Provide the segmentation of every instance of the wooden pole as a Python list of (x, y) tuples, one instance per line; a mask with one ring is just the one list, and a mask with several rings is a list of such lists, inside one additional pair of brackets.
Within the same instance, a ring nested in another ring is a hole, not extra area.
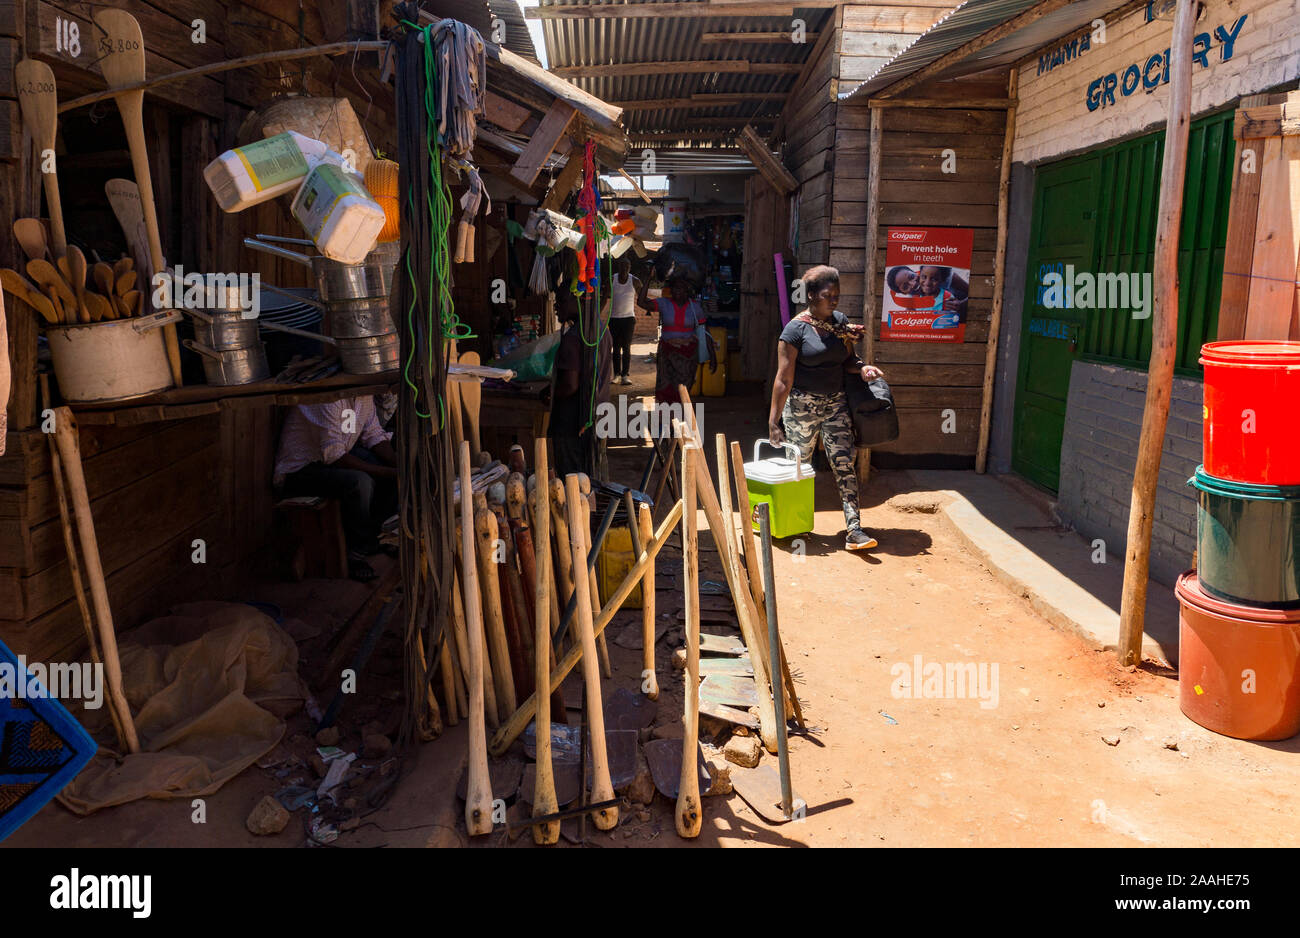
[[(677, 501), (659, 527), (645, 555), (628, 573), (619, 587), (603, 607), (599, 616), (593, 623), (593, 632), (600, 634), (651, 565), (682, 517), (682, 503)], [(502, 756), (535, 715), (537, 694), (535, 693), (520, 705), (519, 709), (506, 721), (493, 737), (489, 749), (493, 755)], [(558, 688), (582, 656), (582, 648), (572, 644), (563, 657), (552, 671), (549, 680), (551, 690)]]
[(137, 753), (141, 748), (125, 694), (114, 626), (80, 454), (77, 424), (71, 410), (63, 406), (56, 409), (54, 416), (56, 441), (67, 479), (67, 487), (70, 494), (99, 633), (110, 707), (114, 710), (120, 723), (128, 753)]
[(1176, 351), (1179, 286), (1177, 265), (1190, 118), (1192, 46), (1197, 4), (1194, 0), (1179, 0), (1171, 44), (1169, 113), (1165, 140), (1154, 261), (1155, 296), (1152, 345), (1142, 427), (1133, 482), (1120, 617), (1119, 662), (1125, 666), (1140, 663), (1148, 580), (1150, 545), (1158, 477), (1169, 410)]
[[(694, 481), (696, 462), (703, 454), (697, 446), (688, 444), (682, 450), (682, 488), (684, 504), (682, 533), (683, 573), (683, 590), (685, 605), (686, 671), (684, 694), (683, 727), (683, 746), (675, 820), (678, 835), (683, 838), (696, 838), (701, 831), (702, 823), (698, 775), (699, 689), (699, 613), (698, 525)], [(726, 543), (719, 543), (719, 550), (726, 550)]]
[[(982, 474), (986, 472), (991, 419), (991, 412), (1003, 300), (1008, 218), (1009, 178), (1016, 120), (1016, 108), (1014, 104), (1007, 110), (1005, 131), (1000, 170), (997, 214), (998, 224), (994, 268), (994, 288), (990, 327), (987, 343), (976, 464), (976, 472)], [(1018, 70), (1013, 67), (1008, 80), (1008, 96), (1012, 101), (1016, 101), (1018, 90)]]
[[(642, 623), (643, 657), (642, 690), (650, 700), (657, 700), (659, 695), (655, 664), (655, 648), (656, 574), (654, 565), (650, 564), (647, 568), (641, 583), (642, 599)], [(638, 517), (637, 532), (639, 536), (637, 546), (639, 560), (646, 560), (653, 535), (653, 519), (650, 507), (643, 502), (637, 505)]]
[(466, 804), (466, 826), (470, 836), (490, 833), (492, 828), (492, 796), (487, 757), (484, 717), (483, 667), (484, 653), (482, 617), (476, 568), (471, 456), (469, 442), (462, 442), (459, 453), (461, 517), (461, 549), (464, 571), (464, 598), (471, 673), (469, 691), (470, 701), (468, 717), (468, 778)]
[[(579, 571), (575, 578), (576, 606), (574, 620), (582, 653), (583, 674), (587, 704), (586, 710), (590, 733), (590, 748), (592, 760), (592, 780), (591, 803), (606, 802), (614, 797), (607, 753), (601, 684), (589, 590), (589, 579), (582, 574), (587, 564), (586, 502), (580, 493), (578, 474), (566, 475), (565, 481), (573, 570)], [(610, 830), (618, 823), (618, 807), (594, 809), (592, 819), (599, 830)], [(585, 779), (579, 782), (585, 788)]]
[[(867, 215), (864, 250), (863, 301), (862, 321), (865, 329), (861, 345), (861, 357), (868, 364), (874, 364), (874, 335), (879, 304), (876, 289), (876, 268), (879, 243), (879, 222), (880, 206), (879, 195), (881, 151), (883, 132), (883, 110), (873, 107), (870, 111), (870, 124), (868, 166)], [(864, 489), (869, 482), (871, 452), (869, 448), (855, 449), (855, 467), (860, 491)]]
[[(551, 749), (551, 701), (548, 693), (550, 634), (548, 609), (550, 602), (548, 595), (551, 591), (550, 522), (547, 486), (539, 486), (536, 491), (539, 507), (537, 512), (538, 538), (548, 548), (535, 556), (536, 570), (534, 604), (535, 611), (534, 646), (535, 686), (544, 692), (533, 695), (537, 701), (536, 726), (536, 749), (533, 817), (553, 814), (559, 810), (555, 791)], [(555, 844), (560, 836), (560, 823), (552, 821), (536, 825), (532, 828), (534, 842), (540, 845)], [(540, 478), (546, 478), (548, 465), (545, 437), (535, 440), (535, 467)]]

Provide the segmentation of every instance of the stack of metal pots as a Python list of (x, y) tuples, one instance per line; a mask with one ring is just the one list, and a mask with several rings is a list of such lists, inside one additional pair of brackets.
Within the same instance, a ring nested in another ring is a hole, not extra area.
[(191, 309), (184, 310), (193, 320), (195, 339), (185, 341), (185, 346), (201, 355), (207, 384), (217, 386), (231, 386), (247, 384), (267, 379), (269, 371), (265, 348), (260, 338), (257, 318), (245, 318), (238, 286), (208, 291), (208, 308), (203, 310)]
[[(245, 240), (245, 246), (296, 261), (312, 268), (315, 277), (320, 305), (323, 311), (323, 335), (336, 346), (343, 371), (354, 374), (371, 374), (397, 369), (399, 360), (399, 339), (390, 309), (390, 299), (394, 273), (400, 253), (400, 242), (378, 243), (361, 264), (346, 265), (321, 256), (308, 256), (251, 238)], [(296, 239), (278, 238), (274, 240), (311, 244)]]

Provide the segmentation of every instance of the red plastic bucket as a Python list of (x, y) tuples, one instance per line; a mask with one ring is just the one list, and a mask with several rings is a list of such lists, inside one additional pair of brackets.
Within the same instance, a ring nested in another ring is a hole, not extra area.
[(1203, 454), (1205, 472), (1218, 479), (1264, 485), (1300, 485), (1300, 423), (1295, 410), (1300, 397), (1300, 342), (1248, 340), (1206, 343), (1202, 349), (1200, 361), (1204, 367)]
[(1300, 610), (1269, 609), (1232, 604), (1204, 593), (1194, 571), (1181, 575), (1174, 589), (1180, 604), (1179, 688), (1181, 711), (1190, 719), (1208, 729), (1230, 737), (1253, 740), (1284, 740), (1300, 733)]

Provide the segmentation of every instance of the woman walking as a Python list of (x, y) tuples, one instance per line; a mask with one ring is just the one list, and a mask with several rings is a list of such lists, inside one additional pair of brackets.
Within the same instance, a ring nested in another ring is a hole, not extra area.
[(631, 265), (629, 259), (621, 258), (616, 261), (616, 273), (612, 280), (612, 308), (610, 316), (609, 327), (613, 343), (613, 360), (614, 382), (623, 385), (631, 385), (630, 375), (631, 345), (635, 329), (637, 300), (642, 290), (640, 280), (630, 274)]
[[(655, 301), (655, 309), (660, 316), (661, 333), (656, 356), (656, 401), (663, 403), (680, 403), (679, 385), (692, 386), (699, 363), (697, 327), (707, 323), (699, 302), (691, 298), (691, 287), (688, 279), (678, 276), (669, 281), (669, 296), (662, 296)], [(711, 338), (705, 329), (709, 367), (712, 373), (717, 369), (716, 351)]]
[(801, 459), (811, 458), (814, 439), (819, 431), (841, 497), (847, 528), (845, 549), (860, 550), (875, 547), (878, 542), (860, 528), (857, 479), (854, 463), (854, 431), (845, 393), (845, 375), (859, 373), (865, 381), (882, 376), (879, 370), (860, 359), (851, 347), (864, 333), (864, 327), (849, 324), (847, 317), (835, 308), (840, 296), (839, 272), (831, 266), (815, 266), (802, 276), (809, 300), (808, 307), (791, 320), (782, 331), (778, 345), (778, 370), (774, 380), (769, 419), (769, 440), (778, 445), (787, 440), (799, 449)]

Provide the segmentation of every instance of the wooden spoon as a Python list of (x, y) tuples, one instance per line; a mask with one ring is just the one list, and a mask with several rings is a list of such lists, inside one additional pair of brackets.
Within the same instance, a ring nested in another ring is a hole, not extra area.
[(40, 219), (32, 218), (16, 219), (13, 224), (13, 232), (21, 247), (28, 259), (48, 259), (49, 249), (45, 225)]
[(61, 317), (47, 297), (41, 294), (34, 285), (17, 272), (9, 269), (0, 269), (0, 287), (33, 307), (49, 323), (58, 325), (61, 321)]
[[(98, 48), (112, 50), (98, 58), (101, 70), (110, 90), (142, 82), (146, 79), (145, 48), (140, 27), (136, 19), (124, 10), (103, 8), (93, 15), (96, 26), (104, 32)], [(133, 163), (133, 172), (139, 192), (153, 270), (159, 273), (165, 266), (162, 253), (143, 122), (143, 89), (118, 93), (115, 97), (123, 122)], [(176, 387), (182, 387), (181, 362), (175, 324), (163, 328), (169, 362)]]
[[(47, 261), (37, 259), (29, 261), (26, 267), (27, 272), (34, 282), (48, 290), (53, 290), (64, 310), (75, 310), (77, 306), (76, 298), (67, 284), (56, 268)], [(76, 315), (69, 318), (64, 318), (64, 322), (76, 322)]]
[(101, 293), (107, 298), (112, 296), (114, 292), (115, 279), (112, 267), (105, 262), (97, 262), (92, 269), (92, 280)]
[(114, 280), (126, 272), (134, 269), (134, 263), (131, 257), (122, 257), (112, 265), (112, 272)]
[[(480, 381), (476, 380), (468, 382), (464, 382), (459, 389), (461, 400), (467, 415), (469, 437), (473, 450), (476, 455), (481, 452), (480, 423), (481, 385)], [(459, 364), (478, 366), (481, 358), (477, 352), (469, 351), (460, 355)]]
[(80, 299), (84, 297), (87, 280), (87, 274), (88, 264), (83, 252), (75, 245), (69, 245), (66, 254), (72, 277), (72, 287)]
[(142, 302), (143, 292), (133, 290), (126, 294), (121, 298), (128, 316), (143, 314)]
[(117, 319), (116, 311), (109, 299), (101, 294), (88, 291), (84, 297), (87, 306), (90, 311), (91, 320), (96, 322)]
[[(89, 314), (85, 307), (80, 294), (76, 286), (76, 279), (69, 253), (56, 259), (55, 265), (64, 282), (72, 291), (74, 298), (74, 307), (76, 311), (75, 319), (83, 323), (89, 323)], [(84, 277), (82, 289), (84, 292)], [(69, 245), (69, 252), (72, 248)]]
[(115, 292), (120, 296), (124, 296), (135, 289), (137, 281), (137, 274), (133, 271), (128, 271), (116, 279), (115, 284)]
[[(16, 64), (15, 71), (19, 102), (24, 119), (37, 145), (39, 161), (42, 154), (55, 148), (57, 121), (57, 89), (52, 69), (43, 62), (25, 58)], [(67, 247), (61, 207), (61, 202), (56, 172), (41, 173), (49, 208), (55, 257), (63, 256)]]

